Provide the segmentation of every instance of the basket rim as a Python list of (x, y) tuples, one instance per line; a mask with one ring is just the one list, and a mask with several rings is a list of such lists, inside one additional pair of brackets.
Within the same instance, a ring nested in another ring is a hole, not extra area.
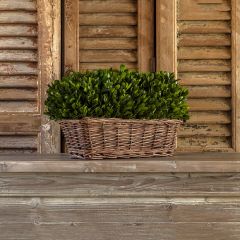
[(71, 123), (87, 122), (98, 123), (100, 122), (105, 123), (118, 123), (135, 124), (133, 123), (139, 124), (143, 123), (148, 124), (158, 124), (162, 123), (179, 124), (183, 124), (184, 121), (183, 120), (173, 119), (132, 119), (114, 118), (101, 118), (83, 117), (85, 118), (77, 119), (65, 119), (56, 121), (59, 123), (59, 124), (68, 122)]

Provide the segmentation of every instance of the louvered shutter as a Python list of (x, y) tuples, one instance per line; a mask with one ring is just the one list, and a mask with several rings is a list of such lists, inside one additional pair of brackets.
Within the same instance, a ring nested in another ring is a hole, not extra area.
[[(44, 135), (50, 134), (51, 128), (44, 119), (43, 114), (43, 104), (44, 98), (43, 91), (52, 76), (48, 71), (51, 71), (51, 60), (50, 51), (52, 47), (50, 43), (52, 39), (48, 32), (53, 30), (47, 15), (52, 9), (51, 5), (40, 0), (0, 0), (0, 153), (22, 153), (43, 152), (47, 149), (44, 147), (45, 143), (49, 144), (48, 148), (52, 148), (51, 143), (49, 143), (47, 138), (43, 139)], [(42, 131), (43, 123), (46, 129)], [(44, 44), (41, 39), (45, 40)]]
[(179, 141), (179, 148), (197, 150), (228, 150), (232, 148), (231, 135), (232, 137), (231, 98), (232, 71), (231, 58), (231, 0), (220, 1), (204, 0), (199, 1), (193, 0), (180, 0), (178, 4), (178, 50), (177, 54), (178, 62), (178, 76), (181, 80), (182, 84), (188, 87), (190, 92), (189, 103), (191, 111), (191, 118), (190, 123), (182, 132)]
[(235, 64), (232, 60), (232, 54), (234, 49), (231, 35), (234, 31), (232, 22), (233, 10), (232, 0), (181, 0), (177, 1), (157, 0), (157, 61), (158, 70), (162, 69), (176, 72), (181, 84), (185, 86), (189, 89), (190, 94), (188, 102), (190, 107), (190, 112), (191, 118), (179, 134), (178, 147), (179, 151), (232, 151), (235, 149), (234, 142), (234, 124), (233, 113), (236, 106), (232, 104), (235, 101), (232, 92), (234, 88), (235, 80), (233, 74)]
[(75, 1), (65, 0), (65, 71), (72, 70), (87, 70), (112, 67), (117, 68), (124, 63), (129, 69), (151, 70), (151, 59), (153, 55), (153, 29), (154, 23), (153, 4), (153, 0), (107, 0), (103, 1), (97, 0), (73, 0)]

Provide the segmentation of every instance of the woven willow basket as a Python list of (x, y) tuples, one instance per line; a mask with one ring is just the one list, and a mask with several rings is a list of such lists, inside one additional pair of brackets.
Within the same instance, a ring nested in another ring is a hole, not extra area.
[(121, 158), (143, 157), (162, 156), (169, 156), (173, 155), (176, 145), (177, 130), (182, 122), (178, 120), (136, 120), (114, 119), (88, 118), (84, 118), (80, 120), (68, 120), (60, 121), (61, 128), (65, 137), (68, 151), (74, 158), (87, 159)]

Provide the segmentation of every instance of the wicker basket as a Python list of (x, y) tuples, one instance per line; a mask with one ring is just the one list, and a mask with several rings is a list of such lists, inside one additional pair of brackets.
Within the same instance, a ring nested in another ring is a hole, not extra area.
[(84, 118), (80, 120), (64, 120), (59, 122), (62, 130), (66, 139), (66, 143), (68, 151), (74, 158), (87, 159), (121, 158), (141, 157), (162, 156), (169, 156), (173, 155), (176, 145), (177, 130), (182, 122), (178, 120), (132, 120), (118, 119)]

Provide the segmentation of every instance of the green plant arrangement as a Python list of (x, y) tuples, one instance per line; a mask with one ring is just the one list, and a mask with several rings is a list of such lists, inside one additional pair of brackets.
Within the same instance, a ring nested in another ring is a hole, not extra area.
[(121, 66), (120, 70), (107, 69), (107, 70), (88, 71), (83, 73), (78, 72), (74, 72), (64, 78), (60, 81), (57, 80), (52, 83), (47, 91), (48, 97), (45, 103), (47, 108), (46, 113), (50, 118), (55, 120), (68, 119), (79, 119), (85, 117), (95, 117), (133, 119), (175, 119), (186, 120), (189, 118), (186, 100), (188, 94), (188, 90), (180, 86), (173, 73), (164, 72), (148, 73), (142, 73), (134, 71), (129, 71), (125, 66)]
[(177, 130), (180, 125), (189, 118), (187, 102), (188, 90), (180, 85), (173, 73), (164, 72), (148, 73), (143, 73), (128, 70), (123, 64), (119, 70), (109, 69), (82, 72), (73, 72), (61, 80), (57, 80), (50, 84), (47, 92), (48, 96), (45, 103), (46, 107), (46, 113), (51, 119), (59, 122), (65, 137), (68, 151), (73, 157), (87, 159), (120, 158), (160, 156), (169, 156), (173, 155), (176, 145)]

